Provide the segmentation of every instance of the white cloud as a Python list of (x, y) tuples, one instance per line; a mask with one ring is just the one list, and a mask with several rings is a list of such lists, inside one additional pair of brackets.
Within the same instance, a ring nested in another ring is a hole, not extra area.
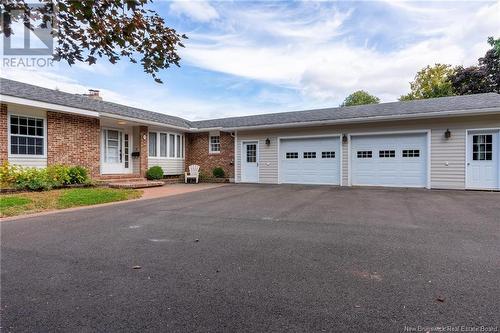
[[(1, 77), (56, 90), (74, 94), (82, 94), (87, 93), (89, 89), (96, 89), (100, 90), (100, 95), (106, 101), (181, 117), (190, 120), (198, 120), (270, 112), (272, 111), (271, 107), (253, 107), (252, 105), (244, 106), (235, 100), (231, 101), (207, 101), (207, 99), (202, 97), (181, 97), (172, 95), (163, 85), (154, 85), (154, 88), (131, 84), (126, 94), (119, 93), (115, 91), (107, 89), (103, 89), (97, 82), (95, 86), (90, 86), (81, 84), (76, 80), (64, 75), (59, 74), (54, 71), (45, 71), (15, 68), (15, 69), (4, 68), (1, 72)], [(144, 97), (144, 91), (148, 91), (147, 98)]]
[[(244, 7), (224, 11), (231, 21), (231, 29), (217, 34), (211, 33), (194, 35), (187, 48), (183, 51), (184, 59), (191, 64), (202, 68), (293, 88), (313, 100), (328, 100), (335, 103), (354, 90), (365, 89), (382, 97), (384, 101), (394, 100), (408, 90), (408, 83), (419, 69), (429, 64), (444, 63), (469, 65), (475, 63), (488, 47), (486, 39), (489, 35), (500, 36), (500, 1), (493, 3), (460, 4), (452, 7), (449, 3), (425, 7), (428, 3), (415, 5), (405, 2), (399, 2), (386, 6), (403, 20), (408, 20), (406, 29), (413, 32), (416, 42), (391, 50), (381, 50), (368, 47), (369, 43), (358, 45), (343, 37), (350, 31), (346, 21), (353, 15), (352, 11), (342, 12), (334, 8), (327, 8), (317, 13), (309, 7), (279, 10), (271, 6), (248, 9)], [(280, 37), (267, 43), (263, 35)], [(390, 29), (403, 29), (395, 26)]]
[(178, 15), (182, 15), (199, 22), (209, 22), (220, 17), (216, 9), (206, 1), (190, 1), (184, 0), (182, 1), (175, 1), (171, 3), (170, 8), (171, 13)]
[[(204, 69), (234, 75), (231, 88), (224, 84), (225, 91), (218, 95), (216, 89), (204, 94), (187, 85), (182, 94), (169, 92), (168, 85), (159, 86), (147, 81), (130, 79), (129, 85), (121, 92), (101, 88), (97, 80), (104, 77), (109, 85), (113, 84), (114, 74), (121, 80), (131, 68), (124, 65), (74, 66), (71, 73), (65, 67), (51, 71), (41, 70), (2, 69), (2, 76), (29, 83), (73, 93), (84, 93), (90, 88), (100, 89), (105, 100), (179, 116), (188, 119), (202, 119), (333, 106), (337, 105), (353, 90), (364, 89), (386, 101), (393, 101), (409, 89), (409, 83), (419, 69), (429, 64), (440, 63), (471, 65), (489, 49), (485, 39), (489, 36), (500, 36), (500, 2), (460, 3), (456, 4), (431, 2), (420, 3), (387, 1), (383, 10), (396, 18), (401, 25), (389, 25), (387, 18), (370, 16), (366, 22), (355, 9), (337, 9), (335, 2), (300, 2), (291, 7), (283, 2), (260, 2), (256, 5), (248, 3), (220, 2), (216, 8), (206, 1), (183, 1), (169, 4), (171, 12), (200, 22), (209, 22), (210, 30), (203, 29), (202, 23), (197, 23), (196, 32), (190, 33), (186, 48), (180, 50), (184, 62)], [(253, 80), (264, 82), (271, 89), (260, 88), (252, 94), (240, 94), (246, 87), (238, 87), (238, 82), (254, 82)], [(95, 86), (82, 85), (78, 79), (78, 72), (95, 73)], [(388, 47), (373, 37), (374, 30), (378, 36), (390, 32), (394, 34)], [(281, 87), (291, 88), (285, 94)]]

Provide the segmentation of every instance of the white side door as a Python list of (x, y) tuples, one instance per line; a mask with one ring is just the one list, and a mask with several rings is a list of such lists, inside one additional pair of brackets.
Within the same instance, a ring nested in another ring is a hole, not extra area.
[(258, 141), (247, 141), (242, 143), (241, 168), (241, 182), (257, 183), (259, 180), (258, 154)]
[(468, 137), (467, 176), (467, 187), (474, 189), (498, 189), (499, 187), (500, 168), (499, 153), (499, 131), (486, 131), (484, 132), (469, 132)]

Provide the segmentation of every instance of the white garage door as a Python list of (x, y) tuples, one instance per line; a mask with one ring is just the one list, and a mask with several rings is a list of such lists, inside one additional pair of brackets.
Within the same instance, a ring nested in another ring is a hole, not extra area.
[(423, 134), (353, 136), (351, 140), (351, 185), (393, 186), (404, 187), (425, 187), (427, 183), (427, 134)]
[(280, 146), (280, 166), (279, 170), (281, 183), (309, 184), (321, 184), (340, 185), (340, 141), (338, 137), (323, 137), (320, 138), (281, 139)]

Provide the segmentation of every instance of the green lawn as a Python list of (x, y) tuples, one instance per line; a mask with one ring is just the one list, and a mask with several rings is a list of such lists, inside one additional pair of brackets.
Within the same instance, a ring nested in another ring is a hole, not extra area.
[(25, 214), (49, 210), (60, 209), (79, 206), (85, 206), (111, 202), (127, 200), (138, 198), (142, 195), (142, 191), (130, 189), (91, 188), (74, 188), (70, 189), (55, 190), (44, 192), (33, 192), (0, 196), (0, 217), (12, 216)]

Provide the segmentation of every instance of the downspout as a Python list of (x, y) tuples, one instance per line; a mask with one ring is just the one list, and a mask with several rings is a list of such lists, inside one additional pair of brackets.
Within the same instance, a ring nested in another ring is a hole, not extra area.
[(238, 143), (237, 135), (237, 131), (235, 131), (234, 134), (232, 132), (230, 136), (234, 138), (234, 182), (237, 183), (238, 176), (237, 171), (237, 146), (238, 148), (237, 141)]

